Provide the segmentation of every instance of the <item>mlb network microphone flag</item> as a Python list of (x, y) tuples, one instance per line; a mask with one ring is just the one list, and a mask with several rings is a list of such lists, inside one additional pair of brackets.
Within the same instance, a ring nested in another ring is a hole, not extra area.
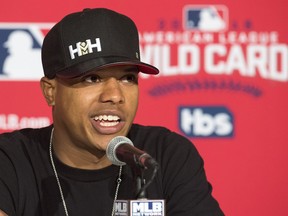
[(115, 216), (165, 216), (165, 204), (164, 200), (156, 200), (141, 199), (137, 200), (116, 200), (115, 205)]

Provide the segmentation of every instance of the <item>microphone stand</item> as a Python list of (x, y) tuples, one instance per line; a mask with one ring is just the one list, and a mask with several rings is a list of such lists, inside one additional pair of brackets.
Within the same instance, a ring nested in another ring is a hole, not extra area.
[(147, 194), (146, 189), (143, 190), (143, 189), (145, 185), (145, 181), (144, 174), (143, 170), (141, 170), (141, 176), (138, 175), (136, 178), (136, 199), (147, 199), (146, 195), (147, 197)]
[(146, 183), (146, 180), (144, 176), (145, 171), (148, 170), (147, 168), (143, 167), (138, 167), (137, 171), (136, 169), (135, 172), (137, 177), (136, 178), (136, 199), (147, 199), (147, 191), (146, 191), (149, 185), (151, 184), (155, 177), (159, 167), (158, 168), (158, 164), (154, 166), (153, 167), (153, 171), (152, 175), (149, 175), (149, 179)]

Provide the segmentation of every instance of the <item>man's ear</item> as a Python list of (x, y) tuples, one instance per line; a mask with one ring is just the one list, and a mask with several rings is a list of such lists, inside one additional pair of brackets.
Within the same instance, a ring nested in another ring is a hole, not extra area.
[(42, 90), (42, 93), (45, 98), (46, 101), (49, 106), (54, 106), (55, 104), (55, 97), (56, 87), (55, 89), (56, 84), (56, 80), (54, 79), (50, 79), (46, 77), (42, 77), (40, 81), (40, 86)]

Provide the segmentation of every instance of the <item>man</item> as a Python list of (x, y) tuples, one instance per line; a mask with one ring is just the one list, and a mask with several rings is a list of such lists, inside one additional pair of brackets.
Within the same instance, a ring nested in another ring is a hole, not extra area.
[(41, 88), (48, 105), (52, 107), (53, 125), (38, 129), (26, 129), (0, 135), (0, 215), (19, 216), (60, 215), (79, 215), (83, 216), (100, 215), (115, 215), (114, 200), (130, 200), (136, 198), (136, 168), (113, 165), (106, 155), (106, 150), (110, 140), (117, 136), (127, 136), (135, 146), (152, 156), (159, 164), (159, 171), (145, 192), (148, 199), (166, 199), (166, 215), (175, 216), (210, 215), (223, 215), (216, 200), (211, 195), (211, 186), (206, 179), (202, 160), (192, 143), (183, 137), (162, 127), (152, 127), (133, 124), (138, 104), (138, 73), (157, 74), (159, 69), (140, 61), (138, 32), (132, 20), (111, 10), (101, 8), (99, 9), (88, 9), (66, 16), (50, 30), (44, 40), (42, 50), (42, 60), (45, 76), (41, 80)]

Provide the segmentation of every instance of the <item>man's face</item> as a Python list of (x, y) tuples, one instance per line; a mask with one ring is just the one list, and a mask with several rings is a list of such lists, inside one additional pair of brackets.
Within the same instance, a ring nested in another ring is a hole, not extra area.
[(105, 151), (108, 143), (114, 137), (119, 135), (126, 136), (133, 122), (137, 110), (138, 102), (138, 69), (133, 66), (115, 66), (96, 71), (91, 72), (82, 77), (65, 80), (58, 77), (54, 79), (55, 85), (55, 89), (53, 89), (53, 118), (55, 131), (57, 138), (57, 142), (65, 143), (66, 146), (71, 146), (90, 151)]

